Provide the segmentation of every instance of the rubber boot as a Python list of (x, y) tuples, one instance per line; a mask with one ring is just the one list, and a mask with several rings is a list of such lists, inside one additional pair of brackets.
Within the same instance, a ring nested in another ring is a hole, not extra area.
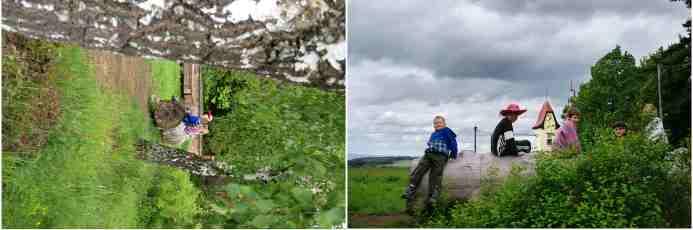
[(416, 191), (416, 186), (415, 186), (412, 184), (410, 184), (405, 191), (401, 196), (404, 199), (409, 200), (413, 199)]

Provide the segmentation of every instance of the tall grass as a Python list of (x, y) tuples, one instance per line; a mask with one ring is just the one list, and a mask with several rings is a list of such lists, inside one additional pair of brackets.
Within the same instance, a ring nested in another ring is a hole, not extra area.
[(148, 117), (127, 97), (102, 91), (92, 74), (91, 67), (87, 64), (86, 57), (80, 49), (75, 47), (59, 48), (57, 62), (53, 71), (56, 75), (56, 84), (60, 93), (61, 109), (62, 113), (55, 127), (51, 129), (47, 143), (36, 153), (34, 158), (27, 158), (10, 155), (3, 155), (3, 174), (2, 212), (3, 228), (65, 228), (70, 227), (93, 228), (128, 227), (145, 227), (152, 217), (151, 206), (149, 190), (156, 186), (155, 174), (160, 166), (150, 165), (134, 158), (134, 143), (138, 138), (157, 140), (157, 133)]
[(55, 55), (56, 44), (19, 39), (15, 43), (16, 50), (3, 50), (2, 61), (2, 133), (3, 149), (4, 153), (24, 154), (30, 152), (44, 143), (47, 136), (46, 130), (52, 126), (56, 115), (59, 111), (53, 87), (50, 80), (53, 76), (48, 73), (44, 73), (42, 68), (48, 65)]

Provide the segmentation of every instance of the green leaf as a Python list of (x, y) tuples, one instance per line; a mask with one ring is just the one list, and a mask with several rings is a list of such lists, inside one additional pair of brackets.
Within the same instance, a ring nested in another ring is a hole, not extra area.
[(240, 185), (235, 183), (231, 183), (226, 186), (225, 189), (227, 192), (229, 197), (233, 198), (231, 199), (236, 199), (241, 192), (241, 187)]
[(256, 201), (256, 205), (259, 211), (263, 213), (266, 213), (272, 210), (275, 206), (274, 202), (270, 201), (272, 200), (263, 199), (261, 200)]
[(266, 228), (270, 227), (273, 223), (274, 217), (270, 215), (256, 215), (250, 223), (251, 226), (259, 228)]
[(313, 195), (311, 191), (299, 187), (295, 187), (290, 191), (292, 192), (292, 196), (302, 204), (307, 206), (308, 205), (312, 204)]
[(335, 207), (326, 212), (324, 212), (319, 215), (318, 222), (321, 227), (331, 227), (340, 223), (344, 222), (345, 213), (344, 212), (344, 208), (342, 207)]

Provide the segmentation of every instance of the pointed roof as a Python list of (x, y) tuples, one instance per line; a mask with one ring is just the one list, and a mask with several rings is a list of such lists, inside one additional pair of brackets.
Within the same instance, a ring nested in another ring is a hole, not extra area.
[(554, 116), (554, 121), (556, 121), (556, 128), (561, 127), (558, 123), (555, 118), (555, 114), (548, 100), (547, 99), (542, 106), (541, 110), (539, 111), (539, 115), (535, 124), (532, 128), (533, 129), (537, 129), (542, 128), (547, 114), (550, 113)]

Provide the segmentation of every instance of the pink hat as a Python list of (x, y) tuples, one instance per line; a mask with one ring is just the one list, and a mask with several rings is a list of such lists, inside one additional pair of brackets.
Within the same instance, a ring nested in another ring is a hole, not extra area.
[(206, 115), (207, 115), (207, 117), (208, 121), (212, 121), (213, 120), (213, 116), (211, 112), (212, 111), (208, 111)]
[(520, 107), (519, 105), (515, 103), (512, 103), (508, 105), (507, 104), (506, 108), (500, 111), (500, 114), (504, 116), (510, 113), (518, 115), (520, 115), (527, 111), (526, 109), (520, 109)]

